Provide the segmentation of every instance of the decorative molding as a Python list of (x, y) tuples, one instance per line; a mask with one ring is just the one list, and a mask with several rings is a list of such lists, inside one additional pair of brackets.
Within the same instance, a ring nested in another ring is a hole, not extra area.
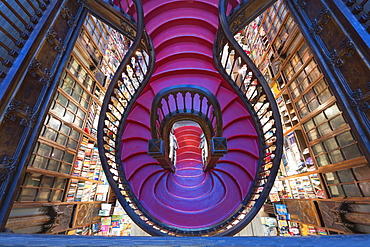
[(63, 5), (61, 8), (61, 13), (60, 11), (61, 16), (65, 19), (67, 19), (67, 24), (71, 27), (76, 26), (77, 24), (76, 20), (74, 18), (69, 9), (66, 5)]
[(25, 106), (23, 111), (23, 106), (22, 102), (13, 99), (5, 110), (5, 117), (14, 122), (17, 118), (17, 117), (21, 117), (20, 125), (27, 127), (31, 127), (36, 119), (35, 112), (33, 108), (29, 106)]
[(40, 76), (41, 77), (39, 81), (44, 85), (49, 86), (52, 78), (52, 74), (48, 68), (41, 69), (41, 64), (38, 60), (34, 59), (31, 63), (30, 65), (29, 72), (32, 77)]
[(335, 219), (334, 223), (340, 225), (344, 228), (347, 233), (353, 233), (355, 232), (351, 229), (355, 226), (347, 221), (346, 220), (344, 216), (349, 212), (346, 210), (345, 209), (345, 205), (347, 204), (351, 204), (354, 202), (346, 201), (344, 202), (342, 202), (336, 203), (335, 207), (331, 208), (329, 211), (333, 213), (335, 218)]
[[(353, 106), (354, 106), (359, 110), (365, 112), (366, 112), (370, 110), (370, 92), (364, 94), (361, 89), (358, 89), (354, 91), (351, 96), (352, 98), (351, 102)], [(368, 87), (370, 87), (370, 82), (367, 83)]]
[(323, 28), (323, 26), (327, 24), (332, 18), (332, 16), (329, 10), (325, 7), (320, 11), (318, 19), (314, 19), (309, 27), (311, 32), (316, 35), (320, 34), (322, 32)]
[(51, 29), (47, 32), (46, 37), (46, 39), (50, 44), (54, 44), (55, 45), (54, 50), (55, 50), (60, 53), (61, 52), (65, 51), (66, 48), (61, 38), (57, 39), (56, 36), (57, 36), (57, 32), (55, 30)]
[(335, 67), (339, 67), (345, 64), (346, 60), (352, 56), (355, 52), (355, 47), (352, 41), (348, 38), (346, 38), (346, 39), (340, 42), (341, 49), (338, 51), (335, 49), (329, 54), (328, 59), (331, 64)]
[(22, 103), (19, 101), (13, 99), (10, 103), (8, 107), (6, 108), (4, 112), (5, 112), (5, 117), (6, 117), (10, 120), (14, 122), (16, 119), (16, 115), (18, 114), (14, 113), (20, 111)]
[(234, 33), (241, 29), (240, 27), (243, 26), (244, 22), (244, 20), (248, 18), (249, 17), (246, 11), (244, 11), (244, 12), (237, 16), (234, 20), (230, 25), (230, 29), (232, 33)]
[(25, 110), (25, 117), (22, 118), (20, 124), (21, 125), (27, 127), (31, 127), (36, 118), (34, 109), (32, 107), (28, 106), (27, 106)]
[(1, 183), (4, 182), (10, 178), (15, 171), (15, 164), (14, 159), (9, 157), (5, 156), (0, 164), (0, 181)]
[(293, 3), (296, 5), (297, 9), (301, 9), (300, 10), (304, 9), (306, 5), (306, 1), (302, 0), (297, 0)]
[(75, 215), (75, 219), (73, 227), (83, 226), (86, 225), (91, 224), (92, 220), (94, 216), (95, 204), (89, 203), (91, 204), (79, 204), (77, 207)]

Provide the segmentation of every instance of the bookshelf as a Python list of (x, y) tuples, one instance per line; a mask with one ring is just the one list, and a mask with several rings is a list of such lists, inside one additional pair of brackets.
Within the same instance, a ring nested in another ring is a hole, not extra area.
[[(269, 198), (276, 201), (288, 201), (293, 205), (299, 205), (306, 200), (344, 200), (348, 198), (355, 200), (368, 196), (370, 185), (369, 178), (360, 175), (360, 171), (368, 172), (369, 168), (360, 148), (343, 113), (347, 109), (341, 109), (329, 84), (330, 78), (326, 78), (304, 38), (299, 31), (283, 1), (278, 1), (235, 36), (244, 50), (256, 64), (269, 84), (275, 97), (280, 112), (284, 134), (284, 141), (283, 154), (279, 176), (272, 191), (277, 192)], [(320, 210), (317, 206), (309, 209), (313, 214)], [(297, 213), (301, 218), (305, 220), (301, 213)], [(325, 227), (323, 224), (316, 227)]]
[[(106, 203), (112, 199), (108, 183), (101, 165), (97, 144), (97, 130), (100, 111), (106, 89), (118, 66), (129, 48), (131, 41), (114, 29), (92, 15), (88, 13), (60, 79), (59, 83), (31, 157), (20, 191), (16, 199), (16, 206), (28, 205), (30, 209), (40, 207), (41, 204), (54, 205), (64, 205), (64, 209), (68, 208), (70, 216), (69, 221), (61, 227), (56, 227), (54, 233), (73, 230), (82, 227), (96, 227), (96, 223), (100, 222), (99, 210), (101, 203)], [(34, 229), (31, 231), (43, 231), (43, 229)]]

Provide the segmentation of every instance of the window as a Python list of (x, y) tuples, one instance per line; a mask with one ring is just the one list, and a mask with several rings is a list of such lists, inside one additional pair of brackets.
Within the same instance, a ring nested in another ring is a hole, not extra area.
[(263, 26), (265, 30), (268, 30), (267, 34), (270, 40), (272, 40), (280, 29), (287, 14), (287, 10), (285, 6), (280, 2), (279, 4), (279, 2), (275, 4), (270, 8), (270, 11), (267, 16), (267, 18), (265, 22), (263, 22)]
[(359, 167), (327, 173), (323, 174), (327, 184), (331, 195), (331, 197), (368, 197), (370, 194), (370, 170), (369, 166), (363, 166)]
[(45, 175), (38, 174), (32, 173), (27, 173), (24, 180), (19, 194), (18, 201), (62, 201), (63, 198), (64, 188), (66, 185), (67, 180), (62, 178), (52, 177)]
[(71, 166), (74, 158), (74, 154), (67, 152), (55, 147), (53, 147), (47, 144), (38, 142), (35, 147), (32, 157), (29, 163), (29, 166), (42, 169), (54, 171), (69, 174), (71, 170)]
[(317, 162), (319, 166), (324, 166), (329, 164), (333, 164), (358, 157), (362, 155), (359, 149), (356, 141), (354, 140), (350, 131), (346, 131), (342, 133), (330, 138), (311, 146)]
[[(302, 44), (302, 45), (297, 51), (291, 58), (290, 60), (287, 64), (283, 71), (285, 77), (288, 82), (295, 76), (295, 74), (301, 70), (303, 65), (306, 64), (311, 55), (311, 53), (306, 44)], [(290, 90), (293, 94), (293, 98), (295, 98), (299, 95), (298, 90), (299, 89), (295, 90), (300, 83), (305, 79), (306, 75), (303, 70), (302, 72), (297, 75), (295, 80), (292, 81), (290, 86)]]
[[(90, 100), (90, 96), (88, 92), (78, 83), (73, 78), (70, 74), (66, 73), (65, 73), (63, 78), (60, 82), (60, 86), (63, 91), (67, 94), (71, 96), (77, 102), (86, 109), (87, 109)], [(85, 78), (89, 78), (84, 80), (84, 82), (88, 81), (92, 81), (91, 77), (86, 75), (85, 74)], [(88, 85), (90, 90), (92, 89), (92, 85)]]
[(80, 136), (80, 133), (54, 117), (50, 115), (48, 115), (45, 121), (44, 126), (41, 132), (41, 136), (42, 136), (50, 140), (68, 148), (70, 148), (76, 150)]
[(61, 92), (57, 92), (56, 96), (52, 104), (51, 109), (55, 114), (55, 115), (59, 116), (62, 120), (66, 122), (75, 124), (77, 127), (82, 128), (84, 119), (86, 114), (85, 112), (70, 100), (65, 97)]
[(334, 104), (321, 112), (314, 117), (303, 124), (306, 133), (309, 141), (312, 141), (320, 138), (346, 125), (346, 123), (337, 105), (338, 104)]

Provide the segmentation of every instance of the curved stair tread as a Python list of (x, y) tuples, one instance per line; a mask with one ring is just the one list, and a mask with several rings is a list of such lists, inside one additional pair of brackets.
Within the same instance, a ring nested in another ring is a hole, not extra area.
[(210, 53), (212, 50), (209, 46), (199, 45), (194, 47), (194, 46), (193, 42), (189, 42), (185, 40), (182, 40), (181, 43), (181, 48), (178, 47), (178, 43), (169, 45), (164, 47), (162, 50), (157, 51), (156, 58), (157, 56), (157, 61), (160, 65), (160, 61), (165, 58), (179, 54), (190, 54), (188, 55), (196, 54), (200, 54), (202, 55), (211, 57)]
[(162, 67), (161, 65), (156, 71), (156, 73), (164, 72), (172, 70), (179, 68), (190, 69), (198, 70), (202, 68), (203, 69), (212, 70), (213, 66), (209, 63), (208, 58), (209, 57), (199, 57), (197, 58), (186, 58), (178, 59), (170, 61), (166, 61), (166, 63), (162, 63)]
[(245, 135), (258, 137), (254, 126), (252, 122), (250, 121), (249, 121), (248, 117), (242, 117), (244, 118), (240, 118), (239, 121), (234, 121), (230, 123), (226, 126), (224, 124), (224, 128), (223, 135), (226, 137), (232, 137), (236, 135)]
[[(166, 13), (172, 11), (176, 11), (178, 8), (186, 10), (190, 9), (191, 10), (195, 8), (199, 13), (201, 9), (202, 10), (206, 10), (208, 12), (214, 13), (217, 17), (218, 9), (217, 3), (216, 5), (205, 1), (195, 1), (197, 2), (181, 1), (176, 0), (174, 1), (170, 1), (158, 3), (154, 1), (153, 0), (150, 4), (149, 2), (144, 4), (145, 16), (145, 22), (149, 24), (152, 20), (157, 15), (161, 13)], [(217, 22), (217, 19), (216, 20), (212, 20)], [(213, 9), (213, 11), (209, 10)]]
[(146, 152), (148, 151), (147, 149), (148, 143), (147, 139), (136, 138), (132, 138), (130, 139), (126, 139), (125, 141), (121, 142), (121, 156), (122, 160), (124, 160), (132, 155), (142, 152)]
[(150, 115), (145, 108), (139, 105), (136, 105), (130, 112), (130, 113), (127, 118), (127, 121), (131, 121), (129, 120), (135, 121), (147, 126), (150, 126)]
[[(157, 20), (160, 19), (164, 19), (164, 22), (160, 24), (157, 22), (146, 26), (148, 32), (153, 40), (161, 38), (168, 36), (174, 35), (180, 31), (184, 33), (198, 33), (201, 28), (202, 36), (206, 37), (211, 38), (212, 34), (214, 34), (217, 29), (217, 27), (204, 16), (200, 15), (196, 15), (196, 13), (191, 14), (184, 16), (179, 16), (179, 12), (174, 12), (172, 17), (165, 18), (165, 15), (158, 15), (153, 19)], [(196, 30), (197, 32), (191, 31)], [(211, 16), (214, 18), (214, 15)]]
[(243, 150), (245, 149), (241, 147), (248, 147), (248, 153), (253, 154), (255, 157), (259, 157), (259, 145), (258, 140), (254, 137), (237, 136), (233, 136), (233, 137), (227, 139), (227, 142), (229, 150), (235, 150), (240, 149), (238, 150)]
[(138, 152), (134, 154), (123, 159), (122, 160), (122, 165), (123, 163), (125, 173), (127, 178), (130, 180), (133, 175), (145, 166), (151, 165), (156, 166), (157, 166), (158, 169), (162, 169), (156, 160), (149, 156), (148, 156), (146, 152)]
[(140, 169), (137, 169), (130, 174), (132, 175), (128, 178), (130, 181), (131, 186), (133, 189), (133, 191), (138, 198), (142, 198), (140, 193), (142, 190), (144, 185), (149, 178), (153, 176), (159, 176), (163, 174), (163, 168), (161, 168), (157, 163), (155, 164), (146, 164), (140, 167)]
[(249, 153), (244, 150), (243, 151), (239, 150), (229, 150), (228, 154), (224, 155), (221, 159), (220, 157), (219, 163), (223, 162), (224, 161), (231, 162), (245, 168), (247, 170), (251, 177), (255, 176), (256, 169), (258, 162), (258, 158)]
[[(207, 85), (207, 89), (214, 94), (217, 90), (221, 82), (218, 77), (220, 75), (214, 71), (206, 70), (210, 73), (204, 73), (200, 79), (196, 74), (192, 74), (189, 72), (195, 72), (191, 70), (182, 71), (176, 71), (178, 72), (182, 72), (180, 79), (178, 74), (164, 74), (163, 73), (164, 77), (157, 76), (156, 80), (151, 83), (150, 86), (154, 93), (158, 93), (162, 89), (171, 86), (173, 86), (175, 81), (178, 85), (183, 84), (189, 84), (193, 85), (202, 86)], [(200, 72), (206, 72), (204, 71), (197, 71)]]
[(151, 135), (150, 128), (148, 128), (148, 126), (138, 123), (138, 122), (129, 121), (126, 123), (125, 130), (125, 135), (122, 136), (121, 141), (123, 141), (127, 139), (135, 138), (136, 137), (149, 140), (150, 138), (151, 140)]
[(231, 162), (224, 161), (218, 163), (214, 170), (222, 172), (227, 174), (231, 177), (235, 178), (236, 183), (238, 184), (238, 188), (240, 188), (242, 196), (244, 197), (247, 195), (248, 191), (254, 180), (254, 176), (253, 178), (248, 171), (243, 167), (238, 165), (236, 165)]

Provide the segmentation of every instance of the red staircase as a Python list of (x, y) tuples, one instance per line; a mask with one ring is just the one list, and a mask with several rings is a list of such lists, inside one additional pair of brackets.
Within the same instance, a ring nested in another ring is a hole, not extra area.
[[(134, 193), (145, 209), (156, 219), (171, 226), (188, 229), (199, 229), (213, 226), (225, 220), (241, 207), (241, 203), (248, 193), (255, 176), (259, 155), (259, 145), (256, 130), (249, 112), (233, 89), (222, 78), (214, 67), (212, 55), (213, 43), (218, 24), (218, 0), (184, 1), (175, 0), (147, 1), (143, 0), (143, 5), (146, 29), (153, 41), (156, 53), (156, 68), (150, 81), (137, 100), (128, 115), (123, 131), (121, 142), (121, 156), (123, 169), (127, 179)], [(151, 137), (150, 128), (150, 108), (154, 97), (160, 90), (171, 86), (184, 84), (197, 85), (206, 88), (216, 96), (221, 106), (223, 117), (223, 136), (227, 138), (229, 151), (224, 157), (220, 159), (216, 167), (208, 172), (203, 173), (199, 146), (201, 129), (193, 126), (186, 126), (176, 129), (175, 135), (178, 139), (180, 148), (177, 153), (177, 168), (175, 174), (163, 169), (156, 160), (147, 155), (148, 141)]]

